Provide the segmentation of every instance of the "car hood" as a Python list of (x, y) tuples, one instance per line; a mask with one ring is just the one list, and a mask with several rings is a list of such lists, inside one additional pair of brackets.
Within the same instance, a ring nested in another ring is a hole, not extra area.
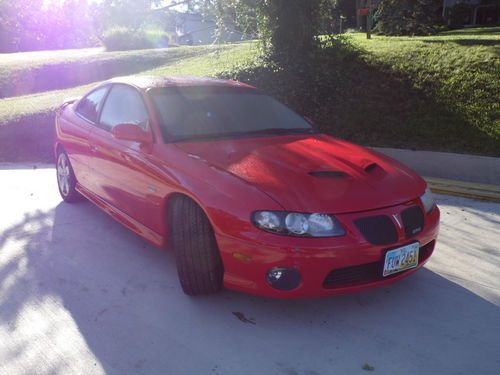
[(426, 182), (411, 170), (394, 160), (368, 149), (321, 134), (300, 135), (177, 143), (177, 146), (190, 155), (236, 176), (255, 186), (279, 203), (285, 210), (306, 212), (343, 213), (368, 210), (391, 206), (417, 198), (424, 192)]

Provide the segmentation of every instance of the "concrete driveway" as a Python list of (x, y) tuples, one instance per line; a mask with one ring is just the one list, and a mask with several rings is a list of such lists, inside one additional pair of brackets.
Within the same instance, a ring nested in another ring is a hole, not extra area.
[(268, 300), (228, 291), (209, 297), (191, 298), (183, 294), (178, 284), (173, 255), (150, 246), (88, 202), (72, 205), (64, 204), (58, 196), (53, 169), (0, 169), (0, 374), (297, 374), (500, 374), (500, 205), (438, 195), (442, 216), (442, 229), (436, 252), (426, 268), (401, 283), (361, 294), (317, 300), (295, 301)]

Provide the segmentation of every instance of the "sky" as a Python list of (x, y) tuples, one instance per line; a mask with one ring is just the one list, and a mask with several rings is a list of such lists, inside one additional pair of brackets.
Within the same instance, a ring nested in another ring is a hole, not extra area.
[[(63, 4), (66, 0), (44, 0), (44, 6), (46, 7), (54, 5), (59, 5)], [(176, 2), (180, 2), (183, 0), (163, 0), (161, 4), (160, 3), (160, 7), (169, 5)], [(177, 7), (172, 8), (179, 11), (186, 11), (188, 7), (184, 4), (182, 4)], [(104, 1), (102, 0), (89, 0), (92, 2), (98, 3)]]

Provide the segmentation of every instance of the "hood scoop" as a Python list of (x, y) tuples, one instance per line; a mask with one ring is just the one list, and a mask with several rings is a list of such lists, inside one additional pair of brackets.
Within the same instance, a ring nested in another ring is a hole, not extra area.
[(365, 172), (366, 173), (371, 176), (378, 178), (382, 178), (384, 177), (386, 173), (384, 169), (381, 166), (374, 162), (368, 164), (363, 168)]
[(325, 178), (345, 178), (350, 176), (346, 173), (341, 171), (330, 171), (326, 170), (324, 171), (314, 171), (307, 173), (310, 175), (314, 177)]

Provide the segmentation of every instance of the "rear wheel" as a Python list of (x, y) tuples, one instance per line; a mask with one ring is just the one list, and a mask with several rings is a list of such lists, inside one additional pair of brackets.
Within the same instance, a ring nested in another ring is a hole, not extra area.
[(175, 197), (169, 208), (169, 220), (171, 240), (175, 255), (179, 279), (184, 293), (191, 295), (200, 295), (218, 292), (222, 288), (223, 276), (223, 266), (222, 262), (211, 224), (202, 209), (193, 201), (186, 197)]
[(64, 150), (60, 149), (57, 155), (57, 165), (56, 163), (57, 176), (58, 188), (61, 196), (65, 202), (72, 203), (82, 200), (82, 196), (75, 190), (76, 184), (76, 179), (71, 165), (68, 157)]

